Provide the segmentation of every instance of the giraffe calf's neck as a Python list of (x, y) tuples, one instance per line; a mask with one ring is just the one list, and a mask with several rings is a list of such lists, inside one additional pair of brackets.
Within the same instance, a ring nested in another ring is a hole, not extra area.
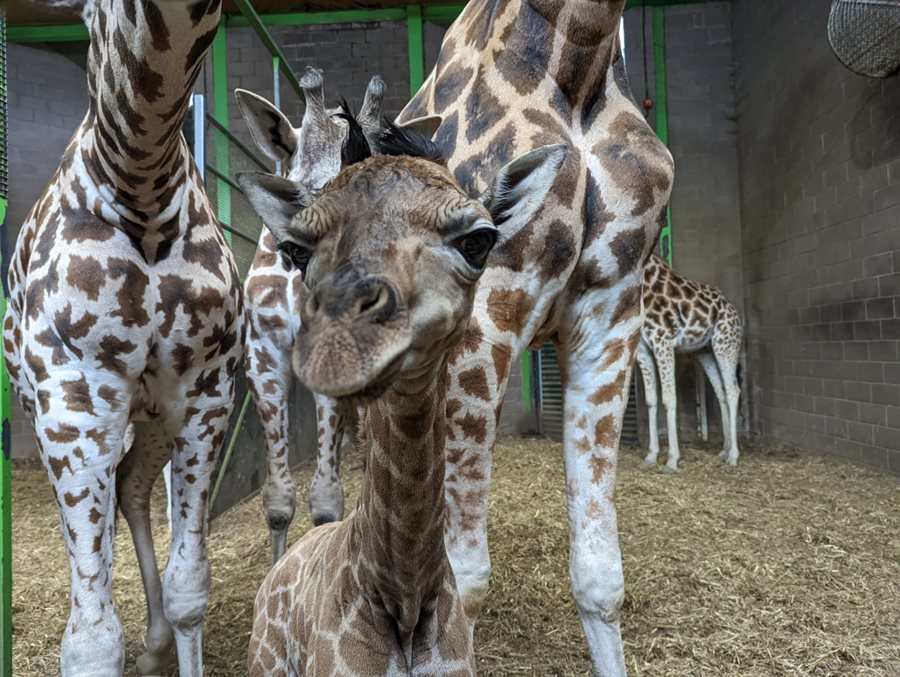
[[(283, 249), (302, 270), (309, 290), (300, 309), (301, 321), (293, 356), (294, 373), (315, 393), (367, 403), (362, 428), (368, 463), (359, 505), (344, 522), (326, 524), (310, 531), (279, 560), (259, 590), (249, 651), (250, 674), (355, 675), (391, 674), (474, 675), (472, 639), (444, 545), (444, 441), (448, 355), (463, 336), (471, 313), (476, 285), (501, 227), (519, 228), (539, 209), (567, 152), (563, 146), (550, 146), (528, 153), (506, 166), (479, 200), (464, 193), (427, 137), (390, 125), (376, 140), (377, 157), (365, 158), (341, 172), (315, 199), (302, 183), (261, 173), (238, 175), (239, 183)], [(359, 148), (369, 143), (358, 133)]]

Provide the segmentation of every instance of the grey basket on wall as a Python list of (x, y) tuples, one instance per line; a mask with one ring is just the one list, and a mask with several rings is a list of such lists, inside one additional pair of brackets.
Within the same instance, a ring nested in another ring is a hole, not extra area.
[(875, 78), (884, 78), (900, 73), (900, 0), (833, 0), (827, 26), (828, 39), (833, 51), (842, 64), (857, 74)]

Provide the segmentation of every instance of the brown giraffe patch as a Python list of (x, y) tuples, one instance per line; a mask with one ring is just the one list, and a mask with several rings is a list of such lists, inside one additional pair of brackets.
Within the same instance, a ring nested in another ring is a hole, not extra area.
[(111, 316), (122, 318), (122, 322), (126, 327), (135, 326), (144, 326), (149, 323), (149, 317), (143, 305), (146, 290), (150, 281), (148, 276), (133, 262), (125, 259), (111, 258), (108, 261), (108, 276), (117, 283), (118, 289), (116, 296), (119, 305), (119, 309), (112, 311)]
[(504, 383), (509, 371), (509, 365), (512, 357), (510, 349), (504, 346), (494, 344), (491, 348), (491, 355), (494, 365), (496, 375), (497, 383), (500, 384)]
[(619, 372), (614, 381), (601, 386), (596, 392), (589, 397), (589, 402), (595, 405), (605, 404), (611, 401), (622, 393), (625, 385), (626, 377), (626, 371), (624, 370)]
[(596, 455), (591, 457), (589, 462), (592, 472), (592, 482), (595, 484), (599, 484), (612, 467), (612, 462), (605, 458)]
[(620, 276), (624, 276), (633, 270), (642, 259), (646, 243), (646, 232), (642, 229), (633, 229), (619, 233), (610, 243), (610, 248), (616, 259)]
[(78, 439), (80, 435), (80, 429), (74, 426), (64, 423), (60, 423), (57, 429), (45, 428), (44, 432), (48, 440), (55, 443), (68, 444)]
[(123, 341), (112, 335), (107, 335), (102, 338), (100, 342), (100, 351), (96, 356), (97, 361), (102, 368), (120, 375), (125, 376), (127, 372), (127, 363), (119, 357), (131, 353), (138, 347), (132, 342), (127, 340)]
[(487, 420), (482, 416), (476, 416), (468, 412), (459, 422), (461, 428), (465, 437), (474, 441), (478, 444), (484, 443), (486, 435)]
[(484, 368), (479, 366), (467, 370), (460, 373), (458, 379), (459, 385), (466, 393), (470, 395), (486, 401), (490, 400), (490, 395), (488, 383)]
[(610, 320), (614, 324), (618, 324), (637, 315), (640, 311), (640, 287), (633, 287), (623, 292)]
[(610, 414), (605, 416), (598, 420), (595, 429), (595, 446), (607, 449), (615, 448), (619, 440), (619, 431), (614, 416)]
[(631, 215), (640, 216), (657, 203), (655, 196), (656, 191), (663, 193), (670, 188), (671, 163), (662, 164), (659, 160), (666, 155), (660, 153), (661, 142), (651, 129), (633, 113), (621, 113), (612, 122), (609, 129), (609, 139), (614, 139), (615, 143), (599, 142), (592, 150), (599, 158), (619, 188), (628, 193), (635, 202)]
[(66, 280), (69, 285), (85, 293), (89, 300), (97, 300), (103, 285), (104, 266), (94, 258), (89, 256), (82, 257), (72, 253), (69, 258)]
[(92, 415), (96, 415), (90, 393), (90, 389), (86, 378), (83, 374), (80, 379), (68, 381), (61, 381), (60, 385), (63, 391), (63, 398), (66, 404), (66, 408), (75, 412), (84, 412)]
[(488, 315), (499, 330), (517, 333), (521, 332), (530, 311), (534, 306), (534, 302), (530, 295), (523, 289), (493, 289), (488, 296)]

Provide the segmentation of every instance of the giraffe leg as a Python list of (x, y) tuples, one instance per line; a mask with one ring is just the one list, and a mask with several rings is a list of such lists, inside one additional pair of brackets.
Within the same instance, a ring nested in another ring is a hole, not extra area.
[(697, 354), (697, 358), (712, 386), (718, 402), (722, 418), (723, 440), (723, 449), (720, 454), (720, 458), (725, 459), (730, 445), (730, 435), (728, 407), (723, 386), (722, 378), (714, 356), (707, 352), (702, 352)]
[(656, 464), (659, 452), (658, 425), (657, 419), (658, 415), (658, 391), (655, 365), (651, 351), (642, 340), (638, 346), (636, 358), (641, 374), (644, 387), (644, 395), (648, 410), (648, 423), (649, 451), (642, 463), (642, 467), (650, 467)]
[(146, 652), (137, 659), (137, 675), (166, 675), (174, 660), (174, 633), (163, 612), (163, 594), (159, 571), (154, 549), (150, 521), (150, 496), (156, 479), (171, 457), (172, 435), (157, 423), (134, 423), (133, 444), (117, 470), (117, 492), (119, 499), (119, 506), (129, 526), (138, 560), (147, 601), (147, 631), (145, 637)]
[(666, 465), (659, 471), (669, 474), (674, 474), (678, 472), (678, 463), (680, 456), (678, 437), (677, 412), (677, 392), (675, 378), (675, 355), (672, 346), (663, 346), (655, 349), (654, 355), (659, 374), (663, 405), (666, 412), (668, 436), (668, 451)]
[[(212, 475), (218, 453), (224, 441), (233, 404), (231, 400), (203, 396), (197, 400), (186, 402), (183, 426), (176, 436), (172, 461), (172, 543), (163, 583), (164, 615), (174, 629), (180, 677), (199, 677), (203, 674), (202, 657), (202, 627), (208, 604), (210, 584), (210, 570), (206, 547), (208, 498)], [(223, 375), (217, 387), (209, 387), (215, 392), (228, 391), (227, 376)]]
[(270, 531), (272, 564), (276, 563), (286, 550), (287, 532), (295, 514), (296, 489), (289, 462), (290, 442), (288, 427), (289, 423), (289, 395), (292, 382), (290, 351), (284, 352), (272, 344), (257, 346), (247, 344), (247, 376), (264, 432), (267, 454), (267, 474), (262, 493), (263, 508)]
[(624, 580), (618, 536), (615, 497), (617, 454), (622, 422), (627, 403), (633, 353), (639, 337), (640, 323), (623, 321), (605, 333), (603, 341), (591, 340), (574, 341), (580, 352), (565, 356), (565, 413), (564, 446), (570, 538), (570, 575), (573, 594), (589, 646), (595, 675), (618, 676), (626, 674), (619, 615), (624, 595)]
[(740, 387), (737, 377), (737, 370), (740, 342), (726, 341), (719, 342), (714, 335), (713, 344), (713, 351), (722, 379), (723, 387), (727, 401), (727, 414), (723, 408), (723, 430), (727, 428), (728, 432), (727, 438), (728, 442), (724, 457), (725, 462), (730, 466), (734, 467), (738, 464), (739, 452), (737, 440), (737, 417), (740, 394)]
[(114, 394), (122, 391), (107, 384), (100, 385), (110, 402), (95, 396), (98, 385), (87, 381), (82, 372), (65, 371), (43, 376), (36, 393), (42, 403), (35, 412), (34, 424), (38, 444), (60, 511), (62, 533), (67, 546), (71, 573), (71, 608), (68, 623), (62, 640), (60, 660), (61, 674), (65, 677), (122, 675), (124, 656), (123, 628), (115, 611), (112, 590), (112, 570), (116, 500), (114, 488), (116, 468), (124, 452), (123, 444), (128, 416), (127, 404), (118, 402)]
[(341, 520), (344, 513), (344, 493), (340, 475), (340, 464), (341, 446), (343, 441), (345, 419), (343, 409), (336, 401), (323, 395), (314, 394), (318, 422), (317, 465), (310, 488), (309, 501), (312, 521), (315, 526)]

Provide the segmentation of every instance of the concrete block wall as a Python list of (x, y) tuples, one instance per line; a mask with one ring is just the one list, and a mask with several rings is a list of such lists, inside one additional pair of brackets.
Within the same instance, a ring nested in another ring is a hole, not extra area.
[(775, 0), (734, 0), (733, 15), (744, 285), (749, 334), (748, 349), (754, 417), (753, 429), (766, 436), (787, 440), (812, 451), (837, 455), (900, 473), (900, 203), (900, 90), (896, 79), (872, 81), (849, 72), (832, 55), (825, 33), (829, 0), (786, 3)]
[[(8, 111), (8, 157), (10, 198), (6, 221), (9, 248), (13, 248), (21, 225), (36, 200), (40, 196), (57, 167), (62, 154), (88, 108), (86, 75), (84, 70), (49, 46), (11, 44), (7, 44)], [(26, 457), (36, 455), (36, 447), (31, 427), (17, 401), (13, 396), (11, 423), (13, 457)], [(83, 45), (85, 55), (88, 46)]]

